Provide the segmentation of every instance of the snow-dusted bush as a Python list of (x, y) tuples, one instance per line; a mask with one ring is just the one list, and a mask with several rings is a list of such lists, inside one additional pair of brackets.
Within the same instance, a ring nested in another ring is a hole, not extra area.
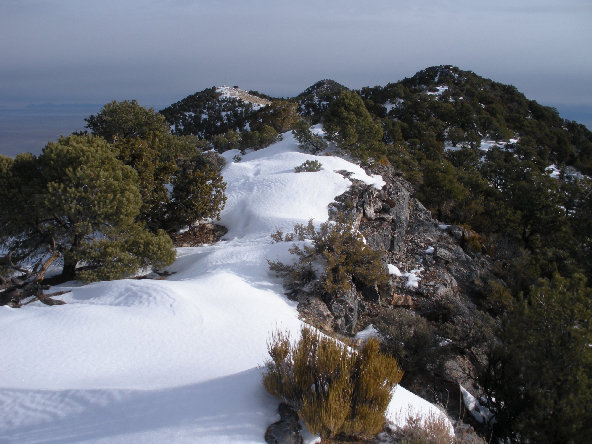
[(328, 145), (322, 136), (315, 134), (311, 132), (309, 124), (306, 120), (303, 119), (297, 122), (292, 132), (298, 142), (299, 146), (303, 151), (313, 153), (311, 154), (316, 154), (326, 149)]
[(294, 169), (296, 173), (305, 172), (317, 172), (321, 170), (322, 165), (319, 161), (315, 160), (307, 160), (300, 165), (295, 167)]
[(379, 353), (379, 342), (375, 339), (368, 340), (361, 350), (357, 352), (334, 340), (305, 327), (301, 331), (301, 339), (294, 344), (288, 335), (279, 331), (274, 334), (268, 346), (268, 351), (271, 359), (267, 361), (263, 382), (268, 391), (293, 406), (298, 412), (311, 432), (319, 435), (323, 438), (342, 437), (369, 437), (381, 432), (385, 421), (385, 412), (391, 397), (391, 390), (401, 379), (403, 374), (394, 358)]
[(322, 223), (317, 231), (310, 220), (307, 226), (300, 224), (295, 226), (294, 233), (288, 233), (282, 237), (282, 233), (275, 233), (271, 236), (274, 240), (299, 241), (308, 241), (300, 246), (295, 243), (289, 252), (298, 256), (298, 261), (290, 266), (278, 261), (269, 261), (270, 269), (283, 278), (286, 286), (292, 293), (305, 288), (311, 284), (318, 283), (327, 294), (333, 295), (341, 291), (350, 291), (352, 279), (361, 286), (385, 285), (388, 281), (388, 276), (386, 267), (382, 260), (380, 252), (374, 250), (365, 243), (361, 234), (353, 228), (352, 224), (344, 221)]

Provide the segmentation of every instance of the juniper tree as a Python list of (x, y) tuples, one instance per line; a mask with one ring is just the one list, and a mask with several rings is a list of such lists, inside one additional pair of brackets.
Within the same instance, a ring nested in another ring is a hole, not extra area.
[(322, 138), (324, 137), (312, 133), (310, 129), (309, 124), (305, 119), (301, 119), (295, 126), (292, 132), (302, 150), (315, 154), (320, 152), (327, 148), (327, 142)]
[(163, 231), (149, 233), (137, 219), (142, 202), (139, 190), (137, 172), (117, 159), (113, 148), (102, 138), (90, 135), (72, 135), (47, 145), (40, 156), (20, 155), (12, 162), (2, 161), (0, 181), (4, 186), (0, 192), (4, 204), (0, 209), (0, 244), (11, 256), (13, 260), (23, 263), (59, 257), (63, 260), (62, 278), (71, 279), (78, 275), (77, 265), (82, 261), (85, 265), (85, 271), (79, 275), (86, 279), (118, 278), (134, 272), (139, 266), (152, 265), (158, 268), (172, 263), (175, 253), (170, 240)]
[(495, 430), (501, 437), (511, 437), (522, 442), (552, 443), (556, 442), (569, 443), (588, 442), (592, 429), (592, 346), (592, 293), (583, 276), (577, 274), (568, 279), (557, 275), (551, 280), (532, 288), (526, 300), (518, 302), (504, 323), (502, 333), (503, 344), (496, 348), (492, 354), (488, 371), (483, 376), (482, 382), (488, 390), (490, 404), (496, 414)]
[(220, 157), (215, 155), (212, 160), (202, 155), (197, 155), (181, 163), (171, 181), (172, 191), (166, 207), (165, 227), (169, 230), (177, 230), (198, 220), (205, 218), (219, 218), (220, 211), (226, 200), (225, 190), (226, 186), (219, 172), (220, 166), (215, 165), (215, 160)]
[(139, 105), (136, 100), (126, 101), (121, 102), (113, 101), (104, 105), (100, 112), (96, 115), (92, 115), (85, 119), (87, 123), (86, 127), (90, 129), (93, 134), (101, 136), (110, 142), (119, 139), (124, 139), (145, 138), (155, 133), (162, 134), (169, 134), (169, 128), (164, 116), (155, 112), (152, 108), (147, 109)]
[(382, 143), (383, 131), (380, 123), (374, 121), (364, 104), (363, 99), (357, 94), (347, 90), (342, 92), (336, 100), (332, 102), (323, 117), (324, 128), (330, 139), (335, 141), (338, 146), (356, 157), (362, 159), (385, 154), (385, 148)]
[[(163, 229), (174, 231), (192, 224), (201, 219), (217, 217), (224, 205), (225, 199), (224, 195), (225, 185), (215, 162), (210, 162), (202, 152), (200, 142), (193, 136), (179, 136), (170, 134), (168, 126), (163, 116), (150, 109), (143, 108), (134, 100), (106, 104), (99, 113), (86, 119), (88, 128), (95, 134), (103, 137), (112, 143), (117, 157), (127, 165), (131, 166), (138, 174), (142, 201), (138, 221), (145, 224), (153, 232)], [(196, 165), (199, 170), (194, 169), (190, 172), (187, 166), (190, 162)], [(190, 199), (181, 203), (180, 198)], [(166, 190), (169, 184), (173, 189)]]

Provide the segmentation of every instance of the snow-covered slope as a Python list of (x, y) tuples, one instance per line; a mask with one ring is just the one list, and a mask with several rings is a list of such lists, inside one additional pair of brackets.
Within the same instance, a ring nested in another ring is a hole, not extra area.
[[(297, 223), (313, 218), (318, 225), (327, 219), (327, 205), (351, 184), (334, 170), (349, 170), (357, 178), (381, 187), (383, 179), (369, 176), (359, 167), (336, 157), (318, 157), (298, 152), (291, 134), (284, 134), (284, 140), (264, 150), (246, 154), (240, 162), (231, 162), (235, 152), (225, 153), (229, 162), (223, 172), (229, 197), (220, 222), (229, 228), (225, 240), (215, 245), (179, 249), (177, 261), (169, 268), (174, 273), (166, 280), (125, 280), (72, 286), (64, 299), (67, 305), (50, 307), (33, 304), (17, 310), (0, 306), (0, 443), (77, 442), (173, 443), (194, 442), (223, 443), (262, 442), (266, 427), (278, 419), (276, 401), (262, 387), (260, 367), (266, 359), (266, 343), (273, 328), (287, 329), (296, 335), (300, 327), (295, 305), (284, 297), (280, 282), (269, 273), (266, 259), (289, 260), (288, 243), (272, 244), (269, 234), (276, 229), (289, 230)], [(316, 157), (324, 166), (318, 173), (294, 173), (294, 167)]]

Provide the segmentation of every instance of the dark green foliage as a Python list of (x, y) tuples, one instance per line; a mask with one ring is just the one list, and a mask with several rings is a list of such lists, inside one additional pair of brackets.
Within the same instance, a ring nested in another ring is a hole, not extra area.
[(382, 142), (383, 133), (381, 125), (374, 120), (366, 108), (362, 99), (358, 94), (350, 91), (343, 91), (336, 100), (330, 104), (323, 118), (324, 127), (329, 139), (335, 141), (340, 148), (360, 159), (366, 159), (370, 157), (377, 157), (385, 154), (385, 148)]
[[(112, 139), (118, 158), (138, 173), (142, 202), (138, 219), (156, 234), (159, 229), (174, 231), (206, 218), (218, 217), (225, 201), (224, 191), (225, 185), (220, 174), (219, 162), (215, 159), (216, 155), (211, 153), (209, 161), (200, 150), (200, 144), (194, 136), (183, 136), (171, 135), (163, 116), (141, 107), (133, 100), (132, 102), (113, 102), (105, 106), (97, 115), (88, 117), (89, 127), (99, 135)], [(171, 194), (165, 187), (172, 184)], [(109, 122), (100, 125), (96, 122)]]
[(173, 188), (170, 199), (166, 207), (166, 216), (165, 223), (168, 230), (177, 230), (205, 218), (219, 218), (220, 211), (224, 206), (226, 199), (225, 191), (226, 187), (218, 170), (207, 161), (203, 155), (198, 155), (181, 163), (171, 182)]
[(302, 164), (294, 168), (296, 173), (305, 172), (317, 172), (321, 170), (322, 165), (319, 161), (313, 160), (307, 160)]
[(419, 198), (429, 209), (433, 211), (440, 220), (445, 219), (449, 219), (453, 206), (464, 199), (468, 192), (462, 184), (458, 181), (455, 169), (450, 163), (445, 161), (425, 161), (423, 165), (423, 182), (420, 188)]
[[(290, 251), (298, 257), (298, 261), (293, 265), (286, 265), (280, 262), (269, 262), (270, 268), (284, 278), (286, 287), (291, 291), (305, 288), (311, 284), (319, 283), (326, 294), (333, 295), (340, 291), (346, 291), (350, 289), (352, 279), (357, 284), (364, 286), (385, 285), (388, 280), (388, 275), (380, 253), (366, 245), (361, 235), (348, 222), (325, 222), (316, 230), (311, 220), (307, 226), (300, 225), (295, 226), (295, 233), (284, 236), (285, 240), (311, 241), (311, 244), (305, 244), (301, 246), (294, 244)], [(317, 271), (319, 266), (324, 271), (319, 276)], [(282, 238), (280, 233), (276, 238)]]
[(553, 443), (579, 443), (588, 442), (592, 429), (592, 321), (592, 292), (581, 275), (576, 275), (569, 279), (556, 276), (549, 282), (545, 282), (531, 289), (528, 300), (518, 303), (504, 324), (502, 339), (505, 344), (495, 349), (490, 361), (490, 366), (482, 381), (489, 390), (491, 406), (497, 414), (496, 432), (502, 437), (507, 436), (522, 442)]
[(230, 131), (243, 131), (255, 111), (252, 104), (233, 98), (222, 98), (214, 86), (196, 93), (160, 111), (172, 128), (172, 132), (177, 135), (192, 135), (202, 138), (210, 138), (215, 135), (224, 134)]
[(385, 339), (383, 346), (386, 353), (397, 358), (407, 375), (415, 375), (423, 371), (436, 360), (436, 354), (439, 350), (436, 330), (424, 317), (410, 310), (404, 309), (394, 309), (384, 318), (375, 323), (378, 330)]
[(145, 138), (155, 133), (162, 134), (167, 134), (169, 129), (165, 119), (162, 115), (155, 113), (153, 109), (147, 109), (139, 105), (136, 100), (119, 102), (113, 101), (105, 105), (97, 115), (92, 115), (85, 119), (87, 123), (86, 127), (90, 129), (93, 134), (103, 137), (110, 142), (121, 139)]
[(76, 277), (85, 281), (111, 280), (128, 276), (145, 267), (152, 267), (158, 270), (172, 263), (176, 256), (171, 239), (164, 231), (160, 230), (155, 234), (141, 228), (140, 224), (133, 224), (121, 232), (115, 233), (108, 239), (97, 239), (84, 243), (76, 256), (85, 266), (76, 271)]
[[(389, 123), (395, 120), (400, 127), (405, 140), (428, 138), (430, 134), (440, 141), (448, 141), (455, 145), (475, 146), (483, 138), (506, 140), (518, 134), (521, 139), (530, 138), (540, 155), (546, 150), (549, 163), (563, 163), (577, 165), (583, 172), (589, 172), (592, 155), (592, 133), (581, 125), (561, 119), (556, 110), (528, 100), (512, 86), (497, 83), (451, 66), (437, 66), (418, 72), (415, 76), (384, 87), (362, 88), (361, 94), (367, 104), (396, 104), (385, 116), (383, 111), (377, 111), (373, 105), (370, 111), (382, 119), (386, 133)], [(438, 96), (426, 94), (442, 86), (448, 89)], [(393, 139), (386, 138), (387, 143)]]
[(117, 159), (113, 147), (98, 136), (69, 136), (46, 146), (39, 158), (29, 155), (20, 155), (2, 172), (3, 180), (9, 186), (1, 192), (7, 204), (0, 209), (1, 243), (17, 262), (41, 260), (48, 255), (57, 254), (63, 258), (64, 265), (63, 274), (67, 279), (75, 277), (77, 263), (84, 261), (87, 272), (79, 276), (87, 279), (124, 277), (141, 266), (152, 265), (158, 268), (172, 263), (175, 253), (169, 238), (161, 232), (154, 234), (147, 232), (140, 223), (136, 222), (142, 202), (139, 190), (137, 172)]
[(342, 91), (349, 89), (333, 80), (326, 79), (315, 83), (300, 94), (295, 98), (298, 102), (298, 111), (300, 115), (305, 116), (310, 119), (313, 124), (319, 123), (329, 103), (336, 99)]
[(292, 344), (289, 336), (281, 332), (275, 334), (268, 345), (269, 354), (271, 359), (266, 362), (266, 372), (263, 379), (264, 385), (269, 392), (295, 407), (310, 431), (324, 438), (330, 438), (339, 436), (368, 438), (380, 432), (383, 427), (391, 390), (401, 380), (402, 374), (395, 359), (380, 354), (378, 340), (370, 339), (359, 351), (355, 352), (333, 339), (322, 336), (308, 328), (302, 328), (300, 340), (296, 344)]
[(279, 134), (292, 130), (300, 118), (297, 114), (297, 103), (283, 100), (277, 100), (258, 110), (252, 117), (250, 121), (250, 129), (256, 131), (261, 131), (262, 126), (268, 126), (274, 129)]
[(255, 150), (264, 148), (274, 143), (278, 140), (278, 133), (271, 125), (264, 124), (259, 126), (258, 130), (250, 131), (242, 131), (240, 139), (240, 145), (241, 151), (248, 149), (255, 149)]
[[(21, 153), (13, 159), (4, 156), (0, 157), (0, 202), (0, 222), (1, 226), (0, 233), (4, 242), (17, 235), (30, 221), (35, 212), (35, 204), (32, 200), (37, 192), (43, 185), (43, 181), (40, 176), (36, 157), (29, 153)], [(39, 234), (32, 230), (27, 230), (28, 235), (34, 235)], [(16, 238), (10, 242), (17, 242)]]
[(212, 137), (211, 141), (215, 150), (221, 153), (233, 149), (241, 149), (241, 138), (238, 132), (231, 130), (223, 134), (218, 134)]
[(138, 174), (140, 190), (142, 196), (141, 219), (150, 229), (155, 230), (162, 228), (164, 219), (166, 215), (166, 204), (168, 200), (165, 184), (169, 182), (177, 167), (175, 159), (169, 145), (166, 141), (168, 134), (150, 133), (144, 138), (119, 139), (115, 143), (118, 158), (127, 165), (131, 166)]
[(292, 132), (298, 142), (299, 146), (303, 151), (316, 154), (326, 149), (328, 145), (322, 136), (314, 134), (310, 131), (310, 127), (307, 121), (301, 118), (296, 124)]

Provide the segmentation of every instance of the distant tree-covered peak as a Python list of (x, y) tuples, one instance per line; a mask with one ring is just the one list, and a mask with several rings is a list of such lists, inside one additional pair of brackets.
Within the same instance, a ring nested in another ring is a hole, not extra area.
[(298, 104), (298, 110), (300, 114), (306, 116), (314, 123), (320, 122), (323, 114), (327, 109), (328, 105), (338, 97), (342, 91), (348, 91), (348, 88), (332, 80), (325, 79), (317, 82), (308, 88), (296, 97)]
[(297, 98), (301, 98), (306, 96), (313, 95), (321, 96), (329, 94), (330, 95), (337, 94), (344, 90), (347, 90), (348, 88), (341, 84), (333, 80), (329, 79), (323, 79), (310, 86), (297, 96)]
[(208, 88), (190, 95), (160, 111), (170, 126), (173, 133), (179, 135), (195, 135), (201, 138), (206, 138), (231, 131), (241, 131), (246, 128), (253, 113), (261, 108), (270, 104), (271, 100), (259, 96), (252, 92), (248, 92), (237, 87), (222, 86)]

